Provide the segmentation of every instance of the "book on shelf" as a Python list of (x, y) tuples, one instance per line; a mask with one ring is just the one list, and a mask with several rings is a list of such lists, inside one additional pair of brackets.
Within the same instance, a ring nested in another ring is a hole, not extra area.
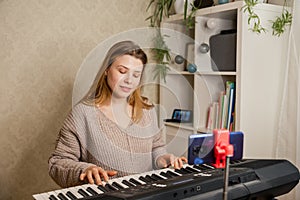
[(220, 94), (218, 102), (214, 102), (210, 105), (208, 109), (207, 122), (207, 129), (213, 130), (214, 129), (227, 129), (231, 131), (235, 130), (234, 129), (234, 121), (235, 99), (235, 82), (231, 81), (226, 81), (225, 86), (225, 91), (221, 91)]

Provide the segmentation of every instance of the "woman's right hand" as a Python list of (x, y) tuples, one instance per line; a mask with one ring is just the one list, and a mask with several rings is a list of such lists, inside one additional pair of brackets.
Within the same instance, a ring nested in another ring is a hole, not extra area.
[(80, 180), (82, 181), (86, 180), (89, 182), (87, 183), (93, 184), (102, 185), (102, 180), (106, 182), (109, 180), (109, 176), (113, 176), (117, 174), (117, 171), (106, 171), (100, 167), (96, 166), (89, 166), (84, 172), (80, 174)]

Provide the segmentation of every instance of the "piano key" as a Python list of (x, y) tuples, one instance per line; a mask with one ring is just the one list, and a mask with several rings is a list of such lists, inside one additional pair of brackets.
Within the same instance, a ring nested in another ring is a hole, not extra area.
[(99, 189), (98, 186), (99, 185), (94, 184), (90, 184), (89, 188), (91, 188), (96, 192), (99, 194), (105, 193)]
[(122, 183), (130, 188), (130, 187), (134, 187), (136, 185), (126, 180), (123, 180)]
[(202, 165), (194, 165), (193, 167), (200, 170), (201, 171), (208, 170), (208, 168)]
[(140, 180), (147, 183), (153, 182), (152, 181), (142, 176), (140, 176), (139, 179)]
[(59, 193), (57, 197), (59, 198), (57, 199), (64, 200), (68, 200), (70, 199), (66, 197), (63, 193)]
[(162, 172), (159, 174), (163, 176), (167, 178), (166, 179), (170, 178), (174, 177), (173, 176), (165, 172)]
[(187, 174), (193, 173), (195, 172), (186, 168), (180, 168), (182, 169), (178, 169), (182, 172), (183, 172)]
[(153, 174), (150, 176), (154, 179), (159, 180), (165, 180), (166, 178), (157, 174)]
[(211, 165), (203, 163), (205, 164), (202, 165), (208, 169), (214, 169), (216, 168)]
[(110, 191), (108, 190), (102, 185), (98, 185), (98, 187), (96, 187), (104, 193)]
[[(107, 183), (108, 183), (114, 188), (100, 188), (96, 185), (91, 184), (87, 184), (79, 186), (72, 187), (56, 191), (53, 193), (49, 194), (45, 193), (37, 195), (34, 196), (35, 199), (40, 200), (49, 200), (49, 196), (52, 195), (57, 199), (58, 199), (58, 194), (61, 193), (67, 198), (71, 200), (75, 200), (74, 195), (77, 199), (84, 198), (85, 192), (90, 196), (94, 195), (94, 191), (100, 194), (110, 191), (112, 189), (118, 189), (125, 188), (136, 187), (136, 185), (140, 185), (149, 184), (144, 181), (140, 180), (139, 181), (139, 176), (141, 176), (145, 177), (147, 181), (153, 180), (154, 182), (158, 180), (165, 180), (176, 176), (180, 176), (183, 174), (177, 173), (176, 173), (174, 169), (169, 168), (165, 168), (163, 169), (155, 170), (134, 175), (131, 175), (114, 179), (110, 179)], [(82, 192), (79, 193), (79, 189), (83, 189), (84, 193)], [(182, 167), (186, 167), (191, 165), (186, 164)], [(209, 169), (212, 167), (208, 167), (206, 166), (204, 167)], [(92, 187), (92, 190), (86, 188)]]
[(112, 185), (113, 186), (117, 188), (118, 189), (124, 189), (126, 188), (117, 182), (113, 182)]
[[(52, 191), (55, 192), (51, 194), (54, 195), (57, 199), (64, 200), (73, 200), (74, 198), (73, 199), (68, 196), (67, 194), (70, 190), (66, 188), (59, 190)], [(49, 200), (49, 196), (47, 199)]]
[(89, 187), (86, 189), (91, 195), (92, 193), (92, 196), (100, 194), (96, 192), (93, 188)]
[(69, 191), (65, 194), (72, 200), (77, 200), (78, 198), (71, 192)]
[(49, 200), (59, 200), (59, 199), (55, 197), (56, 196), (52, 194), (49, 196)]
[(189, 172), (185, 170), (181, 169), (175, 169), (175, 172), (182, 174), (189, 174)]
[[(136, 185), (142, 185), (142, 182), (137, 180), (133, 178), (130, 178), (129, 181), (130, 182)], [(144, 182), (143, 182), (144, 184), (146, 183)]]
[(124, 188), (122, 189), (127, 188), (129, 187), (121, 182), (124, 180), (124, 177), (120, 177), (118, 178), (112, 179), (108, 181), (109, 184), (114, 185), (120, 185), (117, 187), (122, 187)]
[(106, 185), (105, 183), (105, 188), (109, 190), (110, 191), (114, 191), (119, 190), (111, 185), (112, 184), (107, 183)]
[(79, 190), (78, 188), (78, 193), (82, 195), (83, 197), (87, 197), (91, 196), (91, 195), (81, 188)]
[(59, 191), (57, 190), (55, 191), (51, 191), (47, 193), (48, 195), (48, 199), (51, 200), (58, 200), (60, 199), (56, 198), (58, 194), (56, 191)]
[(33, 195), (33, 198), (36, 200), (49, 200), (47, 193), (39, 193), (41, 194), (37, 194)]
[(176, 171), (173, 171), (169, 170), (165, 173), (172, 175), (172, 177), (182, 176), (181, 175), (180, 173), (176, 173)]
[(155, 181), (156, 181), (156, 179), (151, 177), (150, 175), (146, 175), (145, 178), (149, 178), (152, 182)]
[(200, 170), (187, 166), (186, 169), (187, 169), (196, 173), (200, 172)]
[(74, 187), (68, 188), (69, 192), (71, 193), (78, 199), (84, 197), (82, 195), (78, 193), (78, 189), (82, 188), (82, 186), (76, 186)]

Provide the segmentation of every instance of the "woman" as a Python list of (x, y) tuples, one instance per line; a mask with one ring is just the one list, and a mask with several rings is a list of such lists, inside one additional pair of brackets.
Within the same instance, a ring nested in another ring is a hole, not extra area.
[(102, 64), (102, 67), (97, 76), (91, 89), (83, 100), (75, 106), (66, 119), (59, 134), (55, 150), (52, 154), (49, 160), (49, 173), (56, 183), (63, 187), (68, 187), (84, 183), (88, 183), (100, 185), (104, 181), (108, 181), (110, 176), (122, 176), (149, 171), (155, 169), (164, 168), (171, 165), (175, 168), (180, 168), (187, 160), (183, 157), (179, 158), (167, 153), (165, 147), (162, 132), (158, 127), (155, 111), (153, 105), (148, 102), (146, 98), (142, 97), (140, 89), (141, 84), (141, 80), (147, 60), (147, 56), (137, 45), (130, 41), (124, 41), (116, 44), (109, 50)]

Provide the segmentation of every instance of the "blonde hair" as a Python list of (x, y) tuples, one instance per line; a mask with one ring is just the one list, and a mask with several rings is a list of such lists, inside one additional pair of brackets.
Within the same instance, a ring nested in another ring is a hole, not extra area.
[[(104, 71), (111, 66), (111, 64), (115, 61), (117, 57), (124, 55), (129, 55), (134, 57), (142, 61), (145, 68), (147, 61), (147, 57), (144, 51), (137, 45), (131, 41), (123, 41), (115, 44), (108, 51), (100, 69), (89, 91), (85, 97), (84, 96), (83, 102), (90, 105), (102, 105), (106, 100), (112, 96), (112, 91), (107, 82), (106, 77)], [(128, 102), (132, 107), (132, 114), (131, 118), (134, 122), (138, 122), (142, 118), (143, 114), (143, 109), (149, 109), (153, 107), (153, 105), (148, 103), (148, 98), (141, 96), (141, 87), (138, 87), (128, 98)], [(144, 69), (142, 73), (143, 75)]]

